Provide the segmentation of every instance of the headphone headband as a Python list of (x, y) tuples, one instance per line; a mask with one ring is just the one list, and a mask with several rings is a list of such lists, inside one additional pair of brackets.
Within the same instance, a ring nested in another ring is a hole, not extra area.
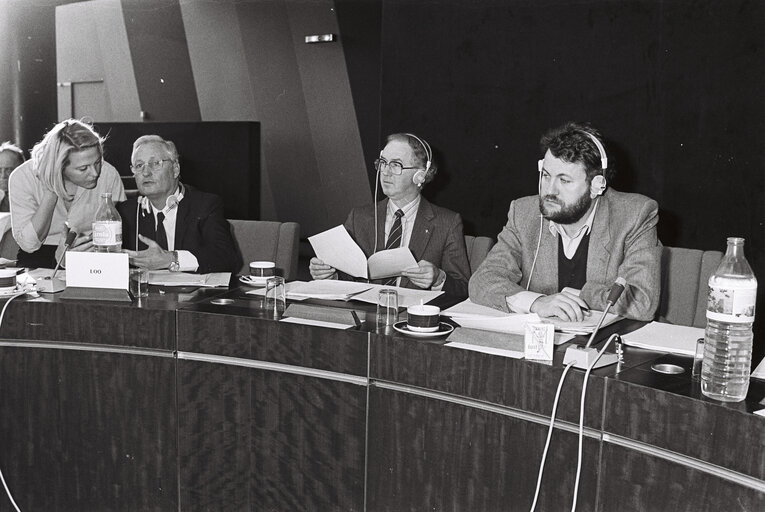
[(588, 131), (584, 130), (580, 130), (580, 132), (586, 135), (590, 138), (597, 148), (600, 155), (601, 164), (601, 168), (604, 172), (608, 167), (608, 159), (604, 147), (598, 138), (594, 135)]
[(426, 174), (429, 170), (432, 162), (432, 151), (429, 144), (425, 141), (419, 137), (411, 133), (406, 133), (404, 134), (415, 139), (420, 143), (424, 150), (427, 158), (425, 169)]

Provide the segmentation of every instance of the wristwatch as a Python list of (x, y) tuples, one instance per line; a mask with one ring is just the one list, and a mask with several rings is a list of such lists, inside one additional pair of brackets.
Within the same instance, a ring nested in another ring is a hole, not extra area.
[(173, 259), (170, 264), (168, 269), (172, 272), (176, 272), (180, 271), (179, 257), (177, 251), (171, 251), (171, 252)]

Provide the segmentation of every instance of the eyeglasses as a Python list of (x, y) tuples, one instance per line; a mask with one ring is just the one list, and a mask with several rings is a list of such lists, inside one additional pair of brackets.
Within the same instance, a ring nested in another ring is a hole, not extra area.
[(174, 162), (174, 159), (168, 158), (157, 160), (151, 160), (148, 162), (139, 162), (130, 166), (133, 174), (137, 174), (143, 172), (147, 167), (151, 172), (155, 172), (162, 168), (165, 162), (169, 161)]
[[(417, 169), (421, 167), (416, 166), (405, 167), (401, 163), (397, 161), (393, 161), (389, 162), (382, 158), (377, 158), (374, 162), (375, 169), (380, 172), (385, 172), (394, 175), (402, 175), (403, 170), (410, 169)], [(386, 171), (383, 169), (387, 169)]]

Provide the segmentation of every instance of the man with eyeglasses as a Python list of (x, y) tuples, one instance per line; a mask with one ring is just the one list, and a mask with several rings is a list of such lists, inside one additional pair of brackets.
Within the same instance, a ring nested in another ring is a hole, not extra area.
[(9, 212), (8, 181), (10, 174), (13, 170), (24, 162), (24, 158), (22, 150), (10, 142), (5, 142), (0, 145), (0, 198), (0, 212)]
[(131, 169), (135, 177), (139, 194), (116, 206), (123, 219), (123, 247), (127, 248), (131, 264), (144, 268), (204, 273), (217, 272), (237, 272), (241, 267), (241, 259), (235, 245), (228, 223), (223, 214), (223, 202), (219, 196), (197, 190), (179, 182), (180, 166), (175, 144), (156, 135), (147, 135), (139, 138), (134, 142), (131, 160)]
[[(375, 162), (382, 190), (388, 198), (376, 204), (352, 209), (344, 225), (367, 257), (379, 250), (408, 246), (418, 263), (417, 267), (405, 271), (401, 277), (385, 280), (384, 284), (413, 288), (440, 290), (456, 298), (466, 297), (470, 271), (460, 214), (432, 204), (421, 195), (422, 187), (432, 180), (437, 170), (430, 147), (424, 140), (412, 134), (399, 133), (388, 136), (386, 145)], [(344, 275), (340, 276), (334, 268), (315, 257), (310, 262), (309, 269), (313, 279), (348, 278)]]

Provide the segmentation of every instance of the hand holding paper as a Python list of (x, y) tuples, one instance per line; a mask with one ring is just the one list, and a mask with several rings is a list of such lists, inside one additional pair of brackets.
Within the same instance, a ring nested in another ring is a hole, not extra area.
[(402, 275), (403, 271), (418, 266), (411, 252), (407, 247), (380, 251), (370, 256), (368, 261), (362, 250), (353, 240), (344, 226), (340, 225), (308, 238), (320, 262), (312, 262), (316, 271), (321, 271), (319, 264), (326, 265), (358, 278), (373, 279), (380, 279)]

